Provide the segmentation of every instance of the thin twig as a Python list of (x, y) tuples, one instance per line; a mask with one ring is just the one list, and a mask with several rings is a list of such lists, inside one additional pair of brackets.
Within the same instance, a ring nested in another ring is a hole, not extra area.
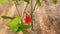
[(28, 4), (27, 4), (23, 12), (23, 16), (24, 18), (24, 14), (26, 13), (26, 10), (28, 6)]
[(33, 14), (37, 5), (37, 0), (33, 9)]
[[(18, 15), (21, 16), (18, 9), (17, 4), (14, 2), (15, 5), (17, 10)], [(8, 1), (9, 1), (10, 0), (8, 0)], [(15, 0), (13, 0), (13, 1), (14, 1)]]
[(32, 8), (32, 0), (31, 1), (31, 15), (32, 23), (31, 21), (32, 31), (33, 29), (33, 14), (35, 10), (37, 4), (37, 0), (33, 9)]
[(22, 23), (21, 23), (23, 26), (23, 21), (24, 15), (26, 12), (26, 10), (28, 6), (28, 4), (27, 4), (23, 12), (22, 19)]
[(21, 16), (16, 3), (15, 4), (16, 8), (19, 16)]
[(33, 17), (32, 19), (33, 15), (32, 6), (32, 0), (31, 1), (31, 16), (32, 22), (31, 20), (32, 31), (33, 29)]

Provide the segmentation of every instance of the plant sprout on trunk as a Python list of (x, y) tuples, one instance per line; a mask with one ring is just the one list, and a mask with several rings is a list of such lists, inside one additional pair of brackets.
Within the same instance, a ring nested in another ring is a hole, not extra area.
[[(33, 4), (32, 3), (34, 2), (32, 0), (13, 0), (16, 7), (16, 10), (17, 10), (19, 16), (16, 17), (2, 16), (2, 18), (4, 18), (4, 19), (11, 19), (11, 21), (9, 23), (6, 24), (7, 26), (10, 27), (14, 33), (18, 33), (21, 30), (23, 32), (23, 34), (27, 34), (27, 30), (28, 28), (31, 28), (32, 30), (35, 30), (33, 29), (33, 17), (34, 16), (33, 13), (34, 13), (36, 7), (38, 5), (38, 6), (41, 6), (41, 1), (40, 0), (36, 0), (36, 3), (35, 4), (34, 7), (32, 6)], [(23, 1), (26, 2), (28, 4), (26, 5), (22, 16), (20, 15), (20, 13), (19, 13), (20, 11), (18, 9), (17, 5), (19, 4), (19, 1)], [(30, 6), (31, 7), (31, 11), (30, 11), (31, 13), (29, 14), (26, 12), (28, 5), (30, 4), (30, 1), (31, 1), (31, 6)], [(11, 4), (12, 2), (7, 2), (5, 0), (3, 1), (3, 0), (0, 0), (0, 2), (1, 4)], [(57, 3), (57, 0), (52, 0), (52, 2), (55, 4)], [(20, 24), (19, 22), (21, 22)], [(32, 8), (33, 7), (33, 8)], [(25, 23), (25, 24), (24, 24)], [(30, 23), (31, 23), (31, 24)], [(27, 24), (27, 25), (26, 25)]]

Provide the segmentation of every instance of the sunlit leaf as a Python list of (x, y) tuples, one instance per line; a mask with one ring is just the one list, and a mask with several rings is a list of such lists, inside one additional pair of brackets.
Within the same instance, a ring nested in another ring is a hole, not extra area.
[(13, 27), (12, 28), (17, 26), (20, 21), (21, 21), (21, 17), (16, 17), (16, 18), (11, 21), (12, 22), (7, 23), (8, 28), (9, 27)]
[(16, 27), (11, 28), (14, 33), (16, 33), (20, 31), (22, 26), (21, 27), (19, 23)]
[(30, 0), (23, 0), (29, 4)]

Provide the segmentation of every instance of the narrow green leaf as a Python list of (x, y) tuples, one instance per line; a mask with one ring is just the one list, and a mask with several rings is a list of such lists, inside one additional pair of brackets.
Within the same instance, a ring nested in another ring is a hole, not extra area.
[(2, 17), (2, 18), (7, 19), (14, 19), (15, 17), (3, 16)]
[(23, 0), (29, 4), (30, 2), (30, 0)]
[(21, 17), (16, 17), (16, 18), (11, 21), (12, 22), (7, 23), (7, 26), (12, 28), (17, 26), (20, 21), (21, 21)]
[(57, 2), (57, 0), (52, 0), (52, 1), (55, 5)]
[(37, 0), (37, 3), (40, 7), (41, 5), (41, 4), (40, 0)]
[(0, 4), (10, 4), (12, 3), (4, 0), (0, 0)]

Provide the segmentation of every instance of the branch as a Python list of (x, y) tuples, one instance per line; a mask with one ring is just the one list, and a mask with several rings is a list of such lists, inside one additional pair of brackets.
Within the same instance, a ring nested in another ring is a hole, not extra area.
[(14, 3), (15, 5), (19, 16), (22, 16), (20, 14), (16, 3)]
[(33, 15), (32, 6), (32, 0), (31, 1), (31, 16), (32, 22), (31, 20), (32, 31), (33, 29), (33, 17), (32, 19)]
[(26, 13), (27, 6), (28, 8), (28, 3), (25, 7), (25, 8), (23, 12), (23, 16), (24, 18), (24, 14)]
[(28, 4), (27, 4), (23, 12), (22, 18), (21, 22), (22, 21), (21, 25), (22, 24), (23, 25), (23, 21), (24, 15), (26, 12), (26, 10), (28, 6)]
[(32, 0), (31, 1), (31, 15), (32, 23), (31, 21), (32, 31), (33, 29), (33, 14), (35, 10), (37, 4), (37, 0), (33, 9), (32, 8)]
[[(17, 4), (14, 2), (15, 5), (17, 10), (18, 15), (21, 16), (18, 9)], [(8, 1), (9, 1), (10, 0), (8, 0)], [(13, 1), (14, 1), (15, 0), (13, 0)]]
[(37, 5), (37, 0), (33, 9), (33, 14)]

